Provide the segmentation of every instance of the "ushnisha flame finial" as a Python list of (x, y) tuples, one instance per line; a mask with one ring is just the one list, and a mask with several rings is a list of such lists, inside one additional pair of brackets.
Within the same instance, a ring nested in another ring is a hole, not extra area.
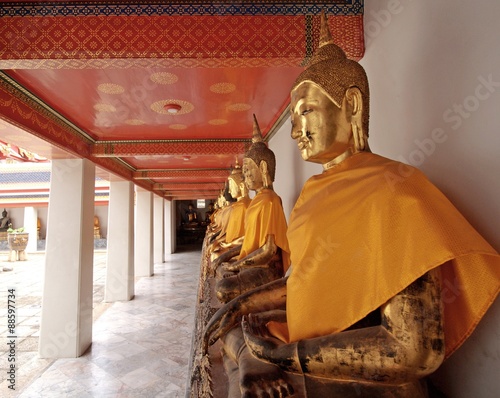
[(253, 160), (256, 165), (260, 165), (261, 161), (266, 161), (271, 181), (274, 181), (275, 174), (276, 160), (273, 151), (268, 148), (267, 144), (264, 140), (259, 126), (255, 114), (253, 116), (254, 120), (253, 129), (252, 143), (248, 149), (245, 153), (244, 158), (248, 158)]
[(319, 39), (319, 43), (318, 47), (321, 47), (328, 44), (333, 44), (334, 42), (329, 28), (328, 21), (326, 14), (324, 10), (322, 10), (321, 15), (320, 35)]
[(252, 143), (260, 142), (264, 142), (260, 128), (257, 120), (255, 114), (253, 114), (253, 128)]

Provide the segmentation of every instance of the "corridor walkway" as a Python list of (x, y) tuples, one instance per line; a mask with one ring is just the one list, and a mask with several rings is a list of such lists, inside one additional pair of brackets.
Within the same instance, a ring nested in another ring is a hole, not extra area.
[[(0, 273), (0, 364), (0, 396), (5, 397), (184, 397), (186, 387), (200, 259), (200, 250), (196, 247), (189, 247), (185, 251), (167, 256), (165, 264), (155, 264), (155, 276), (136, 278), (135, 299), (127, 302), (103, 303), (106, 256), (106, 252), (94, 252), (94, 306), (93, 345), (81, 358), (51, 360), (39, 358), (37, 353), (41, 306), (44, 254), (31, 254), (28, 261), (12, 263), (7, 262), (7, 253), (0, 253), (0, 267), (13, 267), (13, 271)], [(9, 390), (6, 370), (8, 366), (7, 324), (7, 292), (8, 288), (15, 288), (16, 302), (16, 391)]]

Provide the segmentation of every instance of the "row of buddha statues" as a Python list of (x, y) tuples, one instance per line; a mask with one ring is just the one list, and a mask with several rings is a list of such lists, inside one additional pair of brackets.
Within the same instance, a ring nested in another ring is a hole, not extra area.
[[(310, 178), (305, 184), (287, 222), (280, 198), (273, 189), (276, 166), (275, 154), (265, 144), (255, 116), (252, 143), (243, 156), (242, 167), (237, 163), (228, 177), (229, 192), (236, 201), (225, 205), (220, 201), (210, 220), (204, 243), (205, 277), (213, 281), (214, 295), (221, 304), (203, 327), (201, 356), (208, 356), (210, 346), (218, 342), (228, 382), (227, 397), (238, 397), (429, 397), (429, 377), (467, 338), (498, 294), (500, 283), (500, 256), (470, 225), (441, 192), (418, 170), (405, 165), (405, 175), (400, 175), (401, 163), (371, 153), (368, 143), (369, 91), (366, 73), (360, 64), (347, 58), (343, 50), (333, 43), (326, 19), (323, 13), (319, 46), (305, 70), (298, 76), (291, 90), (291, 134), (304, 160), (323, 165), (323, 172)], [(445, 287), (458, 286), (458, 293)], [(249, 189), (256, 195), (250, 200)]]

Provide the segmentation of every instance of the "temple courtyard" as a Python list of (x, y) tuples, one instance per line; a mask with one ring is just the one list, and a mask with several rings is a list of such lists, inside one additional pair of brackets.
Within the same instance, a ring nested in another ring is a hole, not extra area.
[[(1, 337), (0, 350), (1, 359), (0, 396), (7, 397), (184, 397), (186, 392), (191, 345), (201, 252), (197, 245), (183, 247), (178, 253), (166, 256), (165, 263), (155, 264), (153, 277), (136, 277), (134, 300), (126, 302), (105, 303), (103, 299), (106, 274), (106, 251), (94, 251), (93, 340), (91, 347), (80, 358), (54, 359), (43, 359), (38, 356), (38, 341), (42, 303), (44, 252), (29, 254), (28, 261), (8, 262), (8, 252), (0, 252), (0, 267), (13, 267), (12, 271), (0, 273), (0, 333)], [(10, 302), (11, 309), (15, 309), (15, 339), (10, 338), (8, 318), (8, 294), (15, 294), (14, 303)], [(14, 348), (16, 369), (15, 374), (15, 391), (9, 388), (11, 376), (5, 371), (13, 361), (10, 348)], [(61, 335), (53, 338), (54, 346), (65, 337)]]

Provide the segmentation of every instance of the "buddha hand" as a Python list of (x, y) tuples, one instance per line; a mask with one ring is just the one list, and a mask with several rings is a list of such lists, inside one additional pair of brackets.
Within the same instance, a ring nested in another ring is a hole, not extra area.
[(287, 344), (276, 338), (270, 335), (266, 327), (262, 325), (262, 321), (258, 318), (250, 314), (247, 316), (243, 316), (241, 324), (246, 344), (249, 349), (254, 356), (264, 361), (278, 366), (283, 370), (296, 373), (302, 373), (297, 353), (297, 343), (293, 343)]

